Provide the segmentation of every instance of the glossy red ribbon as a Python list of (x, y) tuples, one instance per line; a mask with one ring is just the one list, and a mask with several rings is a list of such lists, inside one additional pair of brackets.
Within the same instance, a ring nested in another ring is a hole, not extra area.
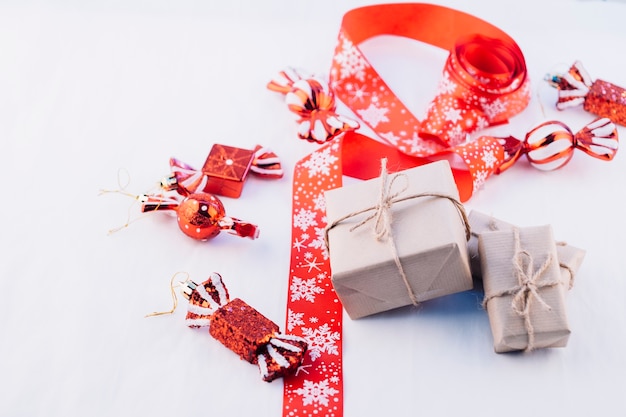
[(343, 415), (342, 355), (342, 307), (331, 283), (329, 257), (324, 240), (326, 220), (324, 191), (342, 186), (341, 138), (336, 138), (297, 163), (294, 172), (292, 218), (292, 238), (286, 328), (290, 334), (304, 338), (308, 344), (308, 349), (301, 366), (295, 375), (284, 377), (283, 417), (307, 416), (334, 416), (339, 417)]
[[(471, 15), (441, 6), (409, 3), (369, 6), (349, 11), (344, 17), (331, 69), (330, 84), (335, 94), (389, 145), (410, 157), (416, 158), (413, 166), (445, 158), (451, 161), (462, 201), (466, 201), (496, 169), (503, 160), (504, 151), (498, 141), (481, 138), (481, 143), (467, 142), (468, 134), (493, 125), (504, 123), (527, 106), (530, 96), (530, 85), (522, 52), (512, 38), (496, 27)], [(450, 51), (436, 97), (430, 104), (425, 120), (420, 120), (399, 100), (362, 53), (358, 46), (361, 42), (379, 35), (394, 35), (421, 41)], [(364, 178), (358, 171), (345, 174)], [(373, 159), (374, 168), (378, 169), (378, 159)]]
[[(287, 308), (287, 328), (292, 334), (303, 337), (309, 342), (309, 350), (298, 373), (285, 379), (283, 417), (323, 415), (343, 416), (342, 351), (342, 308), (330, 281), (330, 268), (323, 238), (326, 224), (324, 190), (341, 186), (342, 175), (368, 180), (379, 175), (380, 158), (387, 157), (389, 171), (394, 172), (442, 159), (450, 162), (463, 202), (505, 161), (505, 148), (497, 138), (485, 137), (465, 143), (467, 133), (506, 121), (525, 107), (529, 99), (529, 83), (521, 50), (512, 39), (498, 28), (471, 15), (444, 7), (425, 4), (387, 4), (353, 9), (344, 16), (330, 76), (330, 90), (384, 140), (385, 144), (348, 129), (340, 135), (314, 136), (316, 142), (331, 141), (299, 162), (295, 167), (293, 189), (292, 247)], [(370, 38), (384, 34), (401, 36), (425, 42), (451, 51), (437, 97), (433, 102), (424, 121), (418, 120), (394, 94), (363, 55), (357, 45)], [(297, 103), (311, 104), (306, 95), (302, 95)], [(273, 91), (292, 91), (281, 87)]]

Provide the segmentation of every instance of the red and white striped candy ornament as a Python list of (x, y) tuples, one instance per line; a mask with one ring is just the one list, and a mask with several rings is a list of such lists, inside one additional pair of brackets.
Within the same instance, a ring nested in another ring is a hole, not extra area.
[(591, 156), (602, 160), (609, 161), (613, 159), (618, 149), (618, 133), (615, 125), (609, 118), (600, 118), (591, 122), (578, 132), (574, 134), (568, 126), (558, 121), (549, 121), (541, 124), (527, 133), (523, 142), (511, 137), (499, 139), (500, 144), (504, 147), (506, 156), (505, 161), (498, 169), (498, 173), (507, 169), (515, 163), (521, 156), (525, 154), (533, 167), (546, 171), (558, 169), (565, 165), (572, 157), (575, 149), (579, 149)]
[(327, 82), (317, 77), (306, 75), (292, 68), (280, 72), (278, 76), (267, 85), (268, 89), (285, 94), (285, 100), (290, 110), (299, 116), (298, 137), (312, 142), (323, 143), (330, 140), (341, 133), (359, 128), (359, 122), (336, 113), (336, 105), (334, 96)]
[(254, 158), (250, 170), (252, 172), (258, 176), (265, 178), (283, 178), (284, 172), (279, 157), (269, 148), (257, 145), (254, 150)]
[(176, 212), (179, 228), (186, 235), (195, 239), (204, 241), (215, 237), (222, 231), (238, 236), (256, 239), (259, 235), (259, 229), (256, 225), (242, 221), (236, 218), (226, 216), (223, 204), (216, 196), (206, 193), (194, 193), (180, 200), (172, 196), (160, 195), (144, 195), (140, 197), (142, 212), (171, 210)]

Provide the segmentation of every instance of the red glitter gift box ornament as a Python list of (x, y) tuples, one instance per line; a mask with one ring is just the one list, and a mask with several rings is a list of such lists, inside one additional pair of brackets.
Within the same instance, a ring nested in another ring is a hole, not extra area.
[(258, 365), (263, 380), (269, 382), (286, 375), (294, 374), (301, 364), (307, 349), (307, 343), (303, 338), (280, 333), (279, 326), (240, 299), (230, 300), (228, 291), (224, 285), (221, 276), (217, 273), (212, 273), (208, 280), (199, 285), (188, 279), (183, 283), (183, 296), (189, 301), (186, 322), (189, 327), (200, 327), (209, 326), (209, 334), (249, 363)]
[(571, 67), (567, 73), (560, 75), (550, 75), (546, 76), (546, 80), (554, 87), (558, 89), (558, 100), (556, 104), (557, 109), (562, 110), (570, 107), (574, 107), (582, 104), (585, 110), (600, 116), (609, 118), (616, 123), (626, 126), (626, 89), (603, 80), (592, 80), (580, 61), (576, 61)]
[(214, 144), (201, 170), (197, 170), (185, 163), (175, 158), (170, 158), (170, 165), (172, 173), (161, 181), (161, 187), (167, 191), (175, 190), (180, 194), (185, 196), (194, 193), (209, 193), (233, 198), (237, 198), (241, 195), (244, 183), (249, 172), (263, 178), (282, 178), (283, 172), (279, 158), (270, 150), (260, 145), (256, 146), (254, 150), (250, 150), (218, 144)]
[(181, 199), (175, 197), (158, 194), (152, 195), (143, 195), (138, 198), (142, 202), (141, 212), (162, 211), (171, 210), (177, 212), (177, 220), (180, 230), (188, 236), (198, 240), (208, 240), (216, 236), (222, 231), (238, 236), (256, 239), (259, 235), (259, 229), (256, 225), (242, 221), (236, 218), (226, 216), (226, 212), (222, 203), (216, 196), (206, 193), (195, 193)]

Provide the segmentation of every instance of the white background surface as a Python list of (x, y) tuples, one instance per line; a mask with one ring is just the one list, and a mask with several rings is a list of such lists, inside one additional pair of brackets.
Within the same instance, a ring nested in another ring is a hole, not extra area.
[[(0, 213), (0, 416), (117, 416), (232, 415), (281, 416), (282, 382), (262, 383), (257, 368), (242, 361), (203, 331), (190, 330), (184, 325), (185, 303), (171, 316), (144, 319), (145, 313), (170, 309), (169, 280), (176, 271), (185, 271), (201, 283), (211, 271), (220, 271), (233, 297), (240, 297), (284, 328), (290, 241), (291, 180), (294, 163), (317, 147), (296, 138), (296, 126), (281, 97), (264, 86), (281, 68), (290, 65), (327, 73), (342, 15), (351, 8), (367, 4), (360, 1), (112, 1), (0, 1), (0, 153), (3, 169), (3, 198)], [(547, 415), (626, 416), (626, 311), (625, 202), (626, 155), (623, 150), (608, 164), (579, 153), (560, 171), (545, 173), (531, 169), (525, 160), (492, 180), (466, 205), (522, 226), (552, 223), (556, 237), (588, 251), (568, 301), (572, 335), (567, 348), (523, 354), (495, 355), (486, 313), (479, 307), (481, 295), (477, 290), (426, 303), (418, 310), (407, 308), (356, 321), (344, 319), (345, 416)], [(508, 32), (524, 51), (533, 85), (533, 99), (525, 112), (493, 132), (520, 137), (543, 120), (559, 119), (577, 130), (595, 118), (581, 109), (558, 112), (554, 107), (556, 92), (540, 81), (547, 71), (566, 69), (579, 58), (592, 76), (626, 87), (626, 2), (569, 0), (540, 2), (446, 1), (441, 3), (477, 15)], [(271, 147), (284, 160), (285, 178), (272, 182), (249, 178), (241, 199), (223, 199), (228, 214), (260, 225), (262, 235), (257, 242), (224, 234), (210, 242), (198, 242), (184, 236), (170, 216), (154, 213), (141, 217), (129, 198), (113, 194), (98, 197), (99, 188), (116, 189), (119, 168), (130, 175), (129, 193), (147, 192), (169, 171), (168, 158), (173, 155), (199, 168), (214, 142), (251, 149), (257, 142)], [(418, 115), (432, 96), (414, 94), (421, 88), (434, 90), (447, 53), (381, 38), (363, 46), (366, 55)], [(107, 230), (124, 224), (130, 207), (131, 218), (142, 218), (121, 231), (107, 236)]]

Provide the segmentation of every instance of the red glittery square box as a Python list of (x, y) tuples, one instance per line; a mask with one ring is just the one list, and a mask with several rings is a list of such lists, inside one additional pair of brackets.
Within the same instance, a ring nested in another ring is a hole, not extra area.
[(267, 318), (243, 301), (237, 298), (217, 310), (212, 317), (209, 331), (212, 336), (241, 357), (251, 363), (256, 363), (259, 350), (268, 343), (272, 336), (279, 331), (279, 326)]
[(227, 197), (238, 198), (241, 194), (246, 176), (254, 159), (254, 151), (218, 144), (214, 144), (204, 164), (202, 170), (208, 177), (208, 182), (204, 189), (205, 192), (216, 194)]
[(596, 80), (592, 85), (585, 99), (584, 105), (584, 109), (599, 116), (609, 118), (615, 123), (626, 125), (626, 90), (611, 83), (601, 80)]

